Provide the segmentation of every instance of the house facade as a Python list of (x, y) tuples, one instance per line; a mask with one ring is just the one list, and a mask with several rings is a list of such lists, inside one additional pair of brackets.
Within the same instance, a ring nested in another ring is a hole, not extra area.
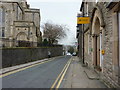
[[(84, 58), (84, 62), (88, 64), (87, 65), (94, 69), (94, 70), (100, 74), (100, 77), (108, 86), (113, 87), (120, 87), (120, 2), (89, 2), (83, 1), (80, 10), (82, 12), (82, 16), (86, 17), (90, 17), (90, 22), (89, 24), (81, 25), (79, 32), (80, 33), (80, 31), (83, 31), (84, 34), (84, 36), (82, 43), (85, 43), (82, 45), (78, 47), (82, 49), (82, 52), (83, 50), (82, 48), (84, 48), (84, 52), (83, 52), (82, 59)], [(78, 36), (78, 41), (81, 39), (80, 36)], [(77, 35), (83, 35), (83, 34), (79, 34)]]
[(0, 1), (0, 43), (1, 47), (36, 47), (37, 45), (37, 43), (41, 41), (41, 35), (42, 37), (40, 30), (40, 10), (38, 9), (34, 9), (30, 8), (30, 6), (28, 5), (26, 0), (5, 0), (3, 1), (4, 0)]

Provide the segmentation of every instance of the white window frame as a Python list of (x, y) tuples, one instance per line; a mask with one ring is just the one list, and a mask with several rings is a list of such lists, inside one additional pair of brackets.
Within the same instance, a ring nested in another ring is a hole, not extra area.
[(86, 2), (85, 5), (86, 13), (85, 11), (85, 16), (88, 16), (88, 2)]
[[(103, 56), (101, 52), (100, 53), (100, 67), (103, 67)], [(100, 33), (100, 52), (102, 49), (102, 33)]]
[(88, 2), (86, 6), (87, 8), (87, 17), (89, 13), (88, 12)]
[(97, 4), (98, 1), (99, 0), (95, 0)]
[(90, 54), (90, 53), (89, 45), (90, 47), (89, 43), (90, 45), (89, 41), (90, 37), (89, 38), (90, 35), (88, 33), (88, 54)]

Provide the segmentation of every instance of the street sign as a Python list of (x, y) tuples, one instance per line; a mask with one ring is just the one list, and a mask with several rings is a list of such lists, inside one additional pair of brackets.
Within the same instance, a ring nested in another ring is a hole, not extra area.
[(105, 54), (105, 50), (103, 50), (101, 52), (103, 56)]
[(89, 24), (90, 22), (90, 17), (77, 17), (77, 24)]

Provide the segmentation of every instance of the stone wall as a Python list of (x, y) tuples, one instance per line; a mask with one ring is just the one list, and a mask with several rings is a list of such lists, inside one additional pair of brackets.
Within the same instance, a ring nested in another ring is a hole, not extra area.
[[(88, 66), (93, 68), (93, 63), (92, 58), (93, 54), (92, 56), (93, 51), (92, 44), (92, 35), (91, 37), (88, 33), (87, 36), (88, 39), (86, 40), (86, 38), (84, 38), (85, 42), (88, 42), (87, 44), (85, 43), (85, 47), (84, 48), (87, 48), (85, 49), (90, 50), (84, 53), (85, 54), (84, 58), (85, 56), (85, 64), (86, 62)], [(90, 32), (90, 30), (87, 31)], [(87, 33), (87, 32), (86, 31), (86, 33)], [(90, 38), (88, 38), (88, 37), (89, 37)], [(86, 46), (87, 46), (88, 47), (86, 47)]]
[(105, 53), (103, 61), (103, 72), (101, 77), (105, 82), (105, 83), (109, 84), (113, 83), (112, 76), (113, 71), (112, 68), (112, 63), (113, 65), (112, 60), (112, 48), (111, 50), (112, 46), (111, 38), (112, 36), (112, 19), (111, 21), (112, 18), (110, 12), (108, 15), (108, 10), (106, 9), (105, 4), (100, 4), (102, 5), (98, 5), (102, 7), (101, 9), (103, 14), (103, 16), (105, 23), (105, 30), (103, 32), (104, 36), (103, 41), (103, 48), (105, 51)]
[(12, 48), (0, 49), (0, 52), (2, 52), (2, 66), (3, 68), (17, 65), (29, 62), (38, 60), (46, 58), (48, 58), (48, 51), (52, 52), (51, 53), (52, 58), (53, 57), (58, 56), (62, 56), (63, 54), (63, 50), (62, 45), (61, 47), (57, 47), (43, 48)]
[[(97, 2), (97, 5), (99, 8), (101, 12), (102, 13), (98, 12), (99, 13), (93, 12), (95, 14), (91, 14), (91, 12), (94, 8), (95, 6), (90, 4), (89, 2), (89, 12), (90, 12), (89, 16), (94, 18), (96, 16), (98, 16), (100, 21), (103, 21), (101, 20), (102, 18), (105, 24), (105, 26), (100, 28), (103, 28), (101, 29), (102, 37), (102, 49), (105, 50), (105, 54), (103, 55), (103, 59), (101, 60), (103, 60), (101, 68), (102, 70), (103, 71), (99, 72), (101, 76), (101, 79), (111, 87), (120, 87), (118, 84), (119, 83), (118, 76), (119, 75), (118, 72), (119, 70), (116, 68), (114, 68), (119, 66), (114, 64), (115, 60), (114, 56), (115, 48), (113, 46), (117, 41), (114, 40), (114, 31), (116, 31), (112, 28), (116, 25), (113, 25), (113, 18), (112, 14), (113, 14), (107, 7), (107, 3), (103, 2), (99, 2), (98, 4)], [(87, 52), (85, 52), (85, 62), (87, 62), (89, 66), (92, 66), (93, 68), (94, 58), (93, 60), (94, 56), (93, 58), (93, 52), (95, 48), (93, 48), (93, 39), (92, 34), (89, 39), (89, 43), (90, 44), (86, 43), (87, 42), (88, 42), (87, 36), (83, 38), (85, 39), (85, 41), (86, 46), (85, 44), (85, 47), (84, 45), (85, 51), (89, 49), (87, 48), (91, 49), (89, 53)], [(91, 31), (91, 34), (94, 30), (94, 29), (93, 27), (90, 31)], [(103, 17), (99, 17), (100, 15), (101, 13)], [(94, 24), (95, 23), (93, 19), (92, 24)], [(85, 28), (88, 26), (83, 27)], [(87, 33), (86, 31), (85, 36)], [(96, 71), (98, 72), (97, 69)], [(95, 16), (92, 16), (93, 15)]]
[(105, 51), (105, 55), (102, 57), (104, 58), (103, 61), (103, 66), (102, 77), (101, 75), (102, 80), (103, 80), (108, 84), (109, 84), (110, 87), (119, 87), (118, 84), (118, 78), (117, 73), (114, 73), (114, 71), (115, 71), (113, 67), (114, 67), (114, 60), (113, 55), (114, 57), (113, 52), (114, 51), (113, 46), (114, 41), (113, 38), (113, 29), (112, 14), (107, 7), (107, 3), (100, 2), (102, 3), (98, 3), (98, 4), (101, 9), (103, 16), (104, 21), (105, 23), (105, 27), (103, 33), (103, 43), (102, 41), (103, 48)]

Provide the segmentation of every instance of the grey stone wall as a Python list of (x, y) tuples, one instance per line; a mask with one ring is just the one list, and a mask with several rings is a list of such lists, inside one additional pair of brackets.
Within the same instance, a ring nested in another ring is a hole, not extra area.
[(51, 53), (52, 58), (53, 57), (58, 56), (62, 56), (63, 54), (63, 50), (62, 45), (61, 47), (57, 47), (43, 48), (14, 48), (0, 49), (0, 52), (2, 52), (2, 66), (3, 68), (17, 65), (29, 62), (38, 60), (46, 58), (48, 58), (48, 49)]
[[(104, 23), (105, 21), (105, 26), (103, 30), (102, 31), (102, 49), (105, 50), (105, 53), (103, 57), (103, 61), (102, 72), (100, 72), (101, 78), (101, 79), (111, 87), (120, 87), (118, 84), (119, 82), (119, 76), (118, 78), (119, 73), (118, 75), (119, 70), (117, 71), (113, 62), (114, 62), (114, 58), (113, 57), (114, 55), (113, 50), (113, 46), (114, 42), (113, 37), (114, 36), (113, 33), (114, 29), (113, 28), (113, 21), (112, 12), (109, 12), (111, 11), (107, 8), (106, 8), (108, 3), (103, 2), (99, 2), (98, 4), (97, 2), (97, 7), (98, 5), (100, 9), (101, 9), (103, 17)], [(89, 53), (85, 53), (85, 62), (87, 62), (89, 66), (93, 67), (93, 59), (92, 61), (93, 57), (92, 59), (93, 54), (92, 56), (92, 50), (91, 53), (87, 54)], [(92, 17), (91, 14), (91, 12), (94, 7), (94, 4), (93, 6), (90, 2), (89, 5), (89, 16)], [(89, 48), (92, 48), (92, 35), (89, 39)], [(83, 27), (85, 28), (88, 26)], [(117, 65), (116, 67), (118, 67)]]
[(102, 3), (98, 3), (98, 4), (102, 11), (103, 17), (105, 24), (105, 30), (103, 32), (103, 39), (104, 37), (103, 42), (103, 48), (105, 51), (105, 53), (103, 63), (103, 68), (102, 77), (101, 75), (102, 80), (103, 80), (108, 84), (110, 85), (108, 86), (115, 87), (119, 87), (118, 84), (118, 76), (116, 74), (118, 73), (114, 73), (114, 70), (113, 65), (114, 67), (113, 60), (114, 62), (113, 57), (113, 48), (112, 50), (113, 46), (113, 42), (114, 44), (113, 39), (113, 32), (112, 17), (112, 13), (108, 11), (110, 10), (107, 8), (105, 7), (107, 7), (107, 3), (100, 2)]
[[(92, 54), (93, 50), (92, 45), (92, 36), (89, 36), (89, 44), (88, 45), (89, 53), (85, 53), (85, 57), (84, 55), (85, 59), (85, 63), (87, 63), (90, 68), (94, 68), (93, 67)], [(86, 48), (86, 47), (85, 46), (85, 48)]]

